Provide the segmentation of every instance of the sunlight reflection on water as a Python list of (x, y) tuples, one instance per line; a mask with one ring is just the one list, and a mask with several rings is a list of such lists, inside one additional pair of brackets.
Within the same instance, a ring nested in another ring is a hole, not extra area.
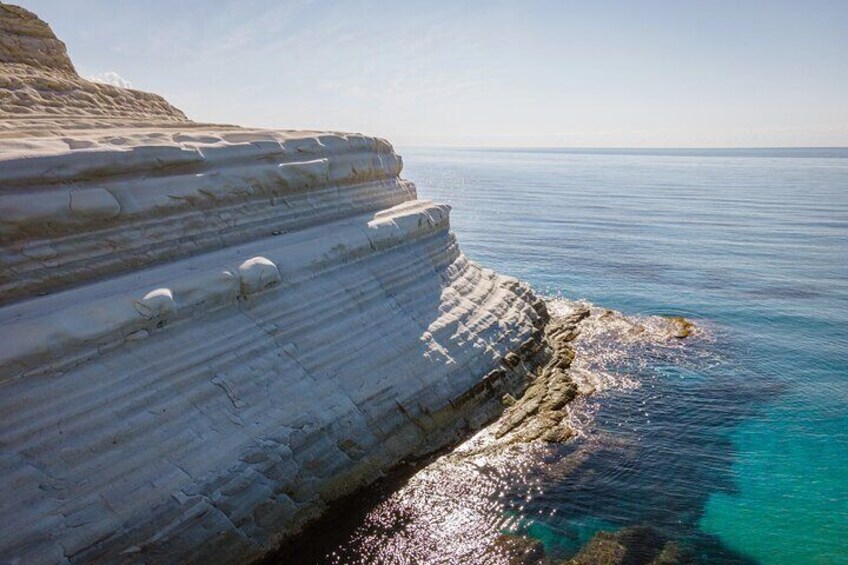
[[(345, 543), (327, 552), (326, 563), (507, 563), (515, 557), (514, 550), (501, 542), (503, 533), (519, 533), (529, 531), (540, 517), (553, 518), (558, 510), (544, 502), (545, 485), (559, 481), (581, 465), (599, 447), (627, 451), (628, 444), (615, 436), (593, 433), (591, 425), (600, 405), (591, 395), (571, 403), (567, 416), (580, 440), (564, 447), (537, 443), (510, 443), (506, 437), (499, 440), (494, 436), (500, 422), (495, 422), (412, 476), (405, 485), (371, 510)], [(656, 316), (629, 317), (616, 312), (593, 307), (591, 316), (582, 322), (581, 333), (573, 343), (577, 352), (572, 373), (586, 395), (640, 388), (641, 383), (628, 372), (619, 372), (621, 366), (643, 356), (644, 349), (661, 350), (678, 358), (687, 355), (684, 341), (670, 338), (669, 320)], [(576, 303), (560, 299), (549, 302), (553, 317), (567, 316)], [(698, 329), (692, 339), (707, 339), (706, 332)]]

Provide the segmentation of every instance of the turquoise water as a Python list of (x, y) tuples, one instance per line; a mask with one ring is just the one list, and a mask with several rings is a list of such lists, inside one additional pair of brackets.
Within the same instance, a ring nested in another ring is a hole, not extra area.
[(595, 532), (645, 524), (685, 543), (703, 562), (848, 563), (848, 149), (746, 150), (458, 150), (406, 149), (405, 176), (418, 184), (419, 196), (453, 204), (452, 225), (466, 254), (495, 270), (527, 280), (546, 295), (579, 298), (631, 314), (683, 314), (707, 328), (712, 338), (691, 346), (696, 350), (689, 364), (673, 363), (658, 357), (631, 370), (647, 386), (603, 395), (592, 423), (593, 433), (613, 433), (628, 449), (598, 449), (573, 473), (549, 482), (528, 509), (549, 517), (533, 521), (525, 532), (541, 540), (553, 556), (568, 557)]

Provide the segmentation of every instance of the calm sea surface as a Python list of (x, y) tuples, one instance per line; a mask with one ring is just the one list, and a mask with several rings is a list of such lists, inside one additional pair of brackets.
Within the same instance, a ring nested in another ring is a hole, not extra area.
[[(691, 343), (689, 359), (670, 360), (659, 355), (618, 365), (619, 373), (640, 386), (612, 388), (591, 398), (594, 409), (582, 436), (561, 448), (574, 451), (598, 436), (615, 439), (590, 450), (567, 474), (543, 470), (549, 461), (541, 459), (522, 472), (535, 477), (539, 494), (516, 506), (521, 533), (542, 541), (548, 554), (558, 560), (570, 557), (598, 531), (645, 525), (682, 544), (702, 562), (848, 563), (848, 149), (726, 150), (402, 150), (406, 177), (418, 184), (419, 197), (452, 204), (452, 226), (466, 255), (493, 269), (528, 281), (541, 293), (586, 301), (632, 315), (683, 315), (696, 321), (710, 338)], [(371, 536), (369, 544), (380, 544), (386, 536)]]

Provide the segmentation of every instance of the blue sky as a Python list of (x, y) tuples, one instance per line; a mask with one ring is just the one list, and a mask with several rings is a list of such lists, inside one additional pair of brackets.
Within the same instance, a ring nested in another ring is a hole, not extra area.
[(113, 71), (137, 88), (161, 93), (195, 120), (266, 127), (334, 129), (380, 135), (400, 145), (655, 147), (696, 146), (848, 146), (848, 1), (676, 1), (672, 2), (604, 1), (349, 1), (151, 0), (134, 2), (110, 0), (18, 0), (47, 21), (66, 44), (79, 72), (87, 77)]

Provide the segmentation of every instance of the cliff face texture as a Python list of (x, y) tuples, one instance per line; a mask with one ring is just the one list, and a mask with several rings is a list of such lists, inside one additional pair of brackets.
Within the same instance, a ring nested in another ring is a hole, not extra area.
[(448, 206), (417, 200), (414, 185), (400, 178), (401, 160), (386, 141), (353, 134), (255, 130), (192, 123), (159, 96), (86, 82), (77, 75), (60, 42), (45, 23), (20, 8), (0, 4), (0, 506), (0, 559), (24, 563), (83, 562), (239, 562), (257, 558), (325, 509), (329, 502), (372, 480), (400, 460), (440, 446), (499, 412), (499, 395), (525, 387), (528, 374), (549, 352), (539, 330), (548, 317), (543, 304), (525, 285), (481, 267), (464, 257), (450, 231)]
[(139, 120), (162, 123), (187, 122), (185, 115), (162, 98), (153, 94), (91, 82), (80, 78), (66, 52), (64, 43), (57, 39), (48, 25), (33, 14), (19, 7), (0, 3), (0, 140), (11, 131), (30, 128), (51, 129), (57, 133), (64, 127), (87, 127), (124, 124)]

